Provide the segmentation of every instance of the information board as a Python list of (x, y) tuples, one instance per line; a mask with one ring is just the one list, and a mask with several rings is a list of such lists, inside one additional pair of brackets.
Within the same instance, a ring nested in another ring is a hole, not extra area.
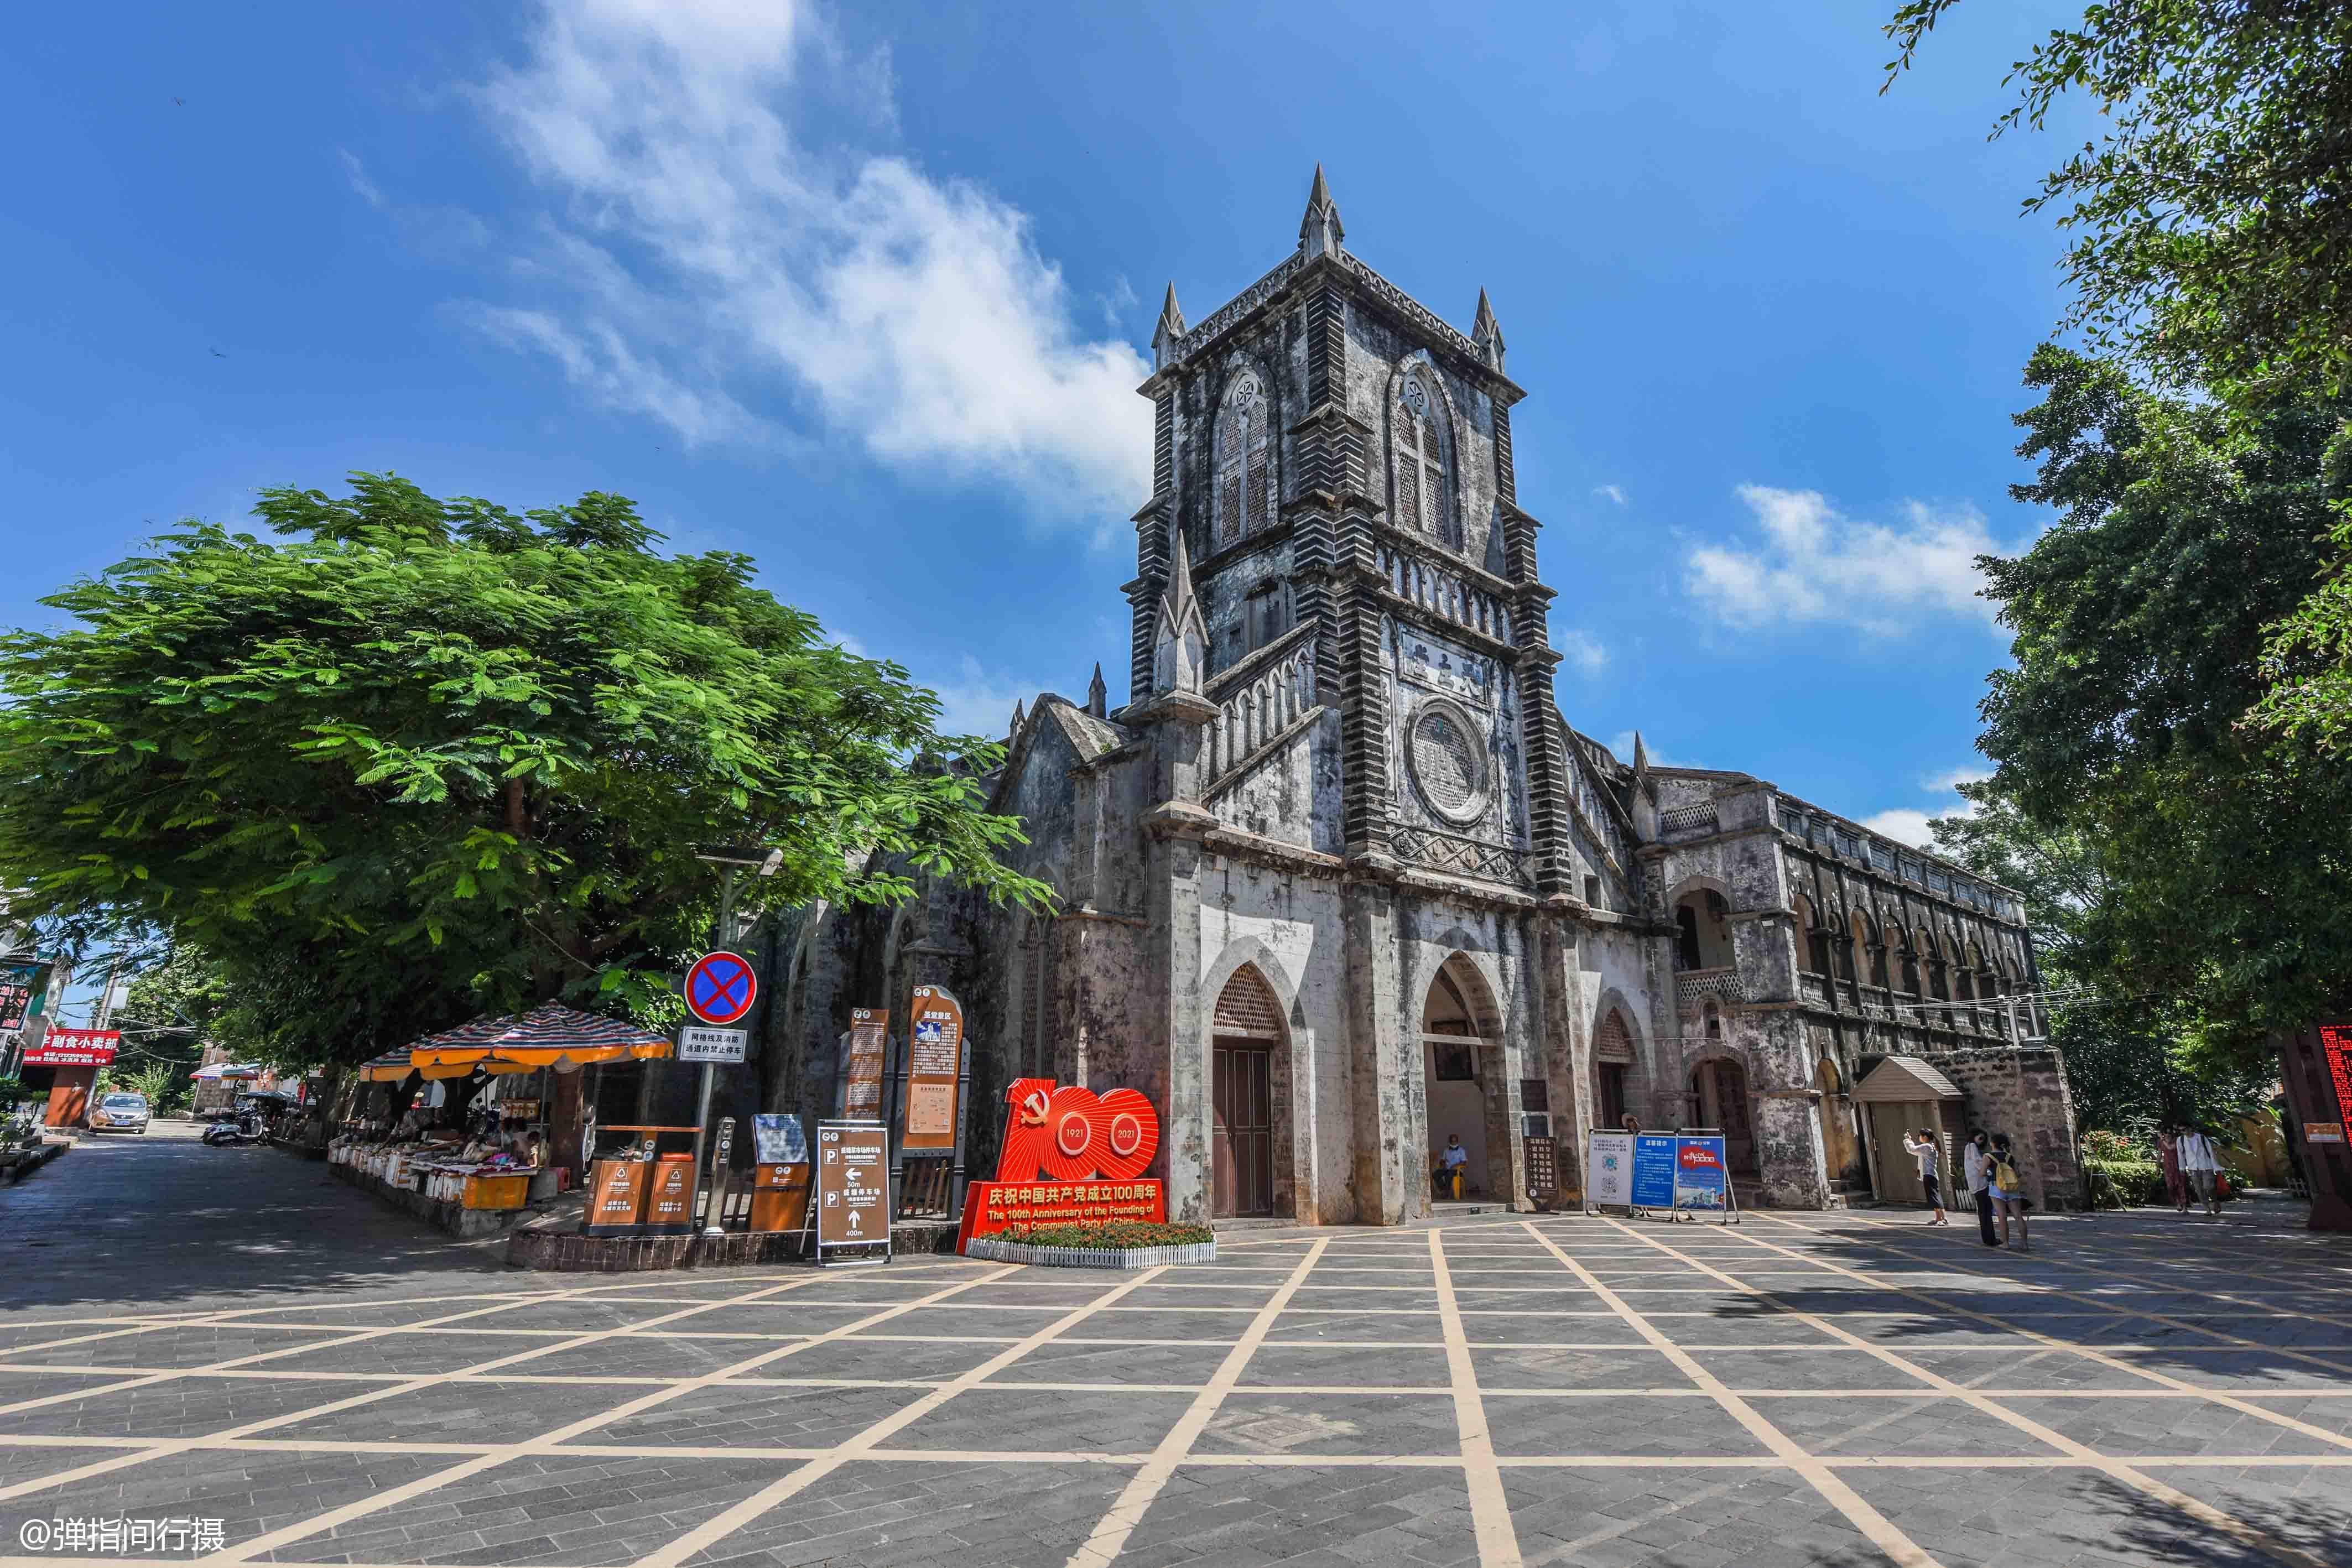
[(1678, 1215), (1728, 1214), (1728, 1186), (1724, 1138), (1719, 1135), (1685, 1135), (1677, 1136), (1674, 1207)]
[(741, 1063), (746, 1060), (748, 1030), (685, 1025), (680, 1031), (677, 1060), (684, 1061)]
[(1559, 1190), (1558, 1150), (1557, 1141), (1551, 1135), (1528, 1137), (1524, 1139), (1527, 1182), (1529, 1192), (1548, 1198), (1556, 1197)]
[(877, 1122), (820, 1122), (815, 1161), (815, 1195), (817, 1261), (824, 1263), (827, 1249), (843, 1247), (880, 1248), (882, 1256), (866, 1260), (887, 1261), (890, 1236), (889, 1169), (887, 1129)]
[(800, 1117), (791, 1114), (758, 1114), (752, 1117), (756, 1163), (765, 1165), (806, 1164), (808, 1160), (807, 1143)]
[(1631, 1207), (1634, 1137), (1631, 1133), (1593, 1130), (1588, 1136), (1586, 1200), (1588, 1207)]
[(2352, 1028), (2337, 1026), (2322, 1026), (2319, 1030), (2323, 1053), (2327, 1063), (2337, 1099), (2339, 1117), (2352, 1122)]
[(1671, 1209), (1675, 1203), (1678, 1138), (1673, 1134), (1634, 1134), (1631, 1190), (1631, 1205), (1643, 1208)]
[(888, 1009), (853, 1009), (841, 1092), (842, 1117), (853, 1121), (879, 1121), (881, 1117), (883, 1082), (887, 1037)]
[(961, 1006), (943, 987), (916, 987), (912, 996), (903, 1148), (908, 1150), (950, 1150), (954, 1147), (958, 1082), (961, 1064), (964, 1022)]

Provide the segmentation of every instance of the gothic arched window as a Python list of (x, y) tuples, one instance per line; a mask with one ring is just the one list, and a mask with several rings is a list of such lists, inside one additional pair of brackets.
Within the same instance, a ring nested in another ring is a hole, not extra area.
[(1215, 470), (1213, 534), (1216, 548), (1226, 546), (1269, 523), (1272, 497), (1269, 483), (1270, 412), (1264, 387), (1255, 371), (1244, 370), (1229, 383), (1214, 426), (1213, 456)]
[(1423, 369), (1416, 367), (1402, 379), (1392, 415), (1395, 502), (1395, 522), (1399, 528), (1443, 538), (1446, 537), (1447, 496), (1444, 445), (1444, 405)]

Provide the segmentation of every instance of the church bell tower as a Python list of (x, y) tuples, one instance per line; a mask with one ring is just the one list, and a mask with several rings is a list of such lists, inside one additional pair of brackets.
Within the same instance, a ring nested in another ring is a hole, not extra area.
[[(1506, 376), (1503, 332), (1483, 288), (1466, 337), (1358, 258), (1319, 165), (1291, 253), (1198, 325), (1188, 324), (1171, 283), (1153, 340), (1154, 373), (1139, 390), (1154, 402), (1153, 496), (1136, 515), (1139, 572), (1126, 589), (1133, 612), (1131, 686), (1139, 706), (1166, 681), (1163, 603), (1197, 604), (1203, 638), (1199, 690), (1217, 707), (1201, 773), (1209, 790), (1325, 714), (1337, 716), (1311, 807), (1311, 847), (1364, 867), (1418, 866), (1570, 902), (1602, 849), (1579, 841), (1567, 735), (1553, 703), (1547, 589), (1536, 571), (1537, 521), (1517, 504), (1509, 412), (1524, 392)], [(1176, 583), (1180, 538), (1189, 580)]]

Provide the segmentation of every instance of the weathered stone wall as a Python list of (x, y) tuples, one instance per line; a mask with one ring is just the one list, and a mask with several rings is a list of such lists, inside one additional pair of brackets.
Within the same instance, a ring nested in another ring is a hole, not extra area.
[[(1391, 722), (1387, 739), (1390, 776), (1399, 783), (1393, 793), (1396, 821), (1524, 849), (1528, 842), (1528, 800), (1521, 740), (1518, 684), (1507, 663), (1425, 630), (1391, 618), (1386, 622), (1384, 658)], [(1435, 810), (1417, 778), (1410, 751), (1412, 731), (1425, 711), (1448, 713), (1465, 723), (1483, 749), (1486, 780), (1482, 808), (1474, 819)]]
[(2061, 1058), (2053, 1049), (2038, 1046), (2015, 1049), (1998, 1047), (1943, 1052), (1924, 1057), (1964, 1091), (1969, 1125), (2010, 1135), (2029, 1197), (2038, 1208), (2053, 1211), (2084, 1207), (2084, 1191), (2070, 1090)]
[(1230, 782), (1222, 779), (1209, 804), (1221, 821), (1255, 836), (1336, 855), (1341, 849), (1341, 766), (1339, 712), (1328, 706), (1322, 716), (1278, 755), (1247, 770), (1244, 776)]

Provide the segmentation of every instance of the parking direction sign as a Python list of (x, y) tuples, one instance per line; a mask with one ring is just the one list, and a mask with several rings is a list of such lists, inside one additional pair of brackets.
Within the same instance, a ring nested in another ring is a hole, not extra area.
[(688, 972), (683, 990), (688, 1009), (703, 1023), (722, 1028), (738, 1023), (750, 1013), (757, 994), (757, 979), (751, 962), (738, 954), (720, 950), (699, 958)]

